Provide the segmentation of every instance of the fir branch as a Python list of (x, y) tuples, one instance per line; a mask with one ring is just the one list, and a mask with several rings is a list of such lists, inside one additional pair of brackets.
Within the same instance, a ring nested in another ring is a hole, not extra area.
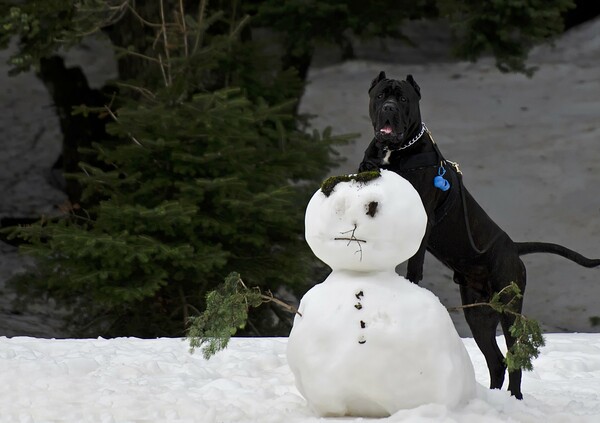
[(117, 47), (114, 48), (118, 51), (123, 51), (128, 55), (129, 55), (141, 58), (145, 60), (159, 64), (161, 63), (159, 59), (150, 56), (128, 49)]
[(163, 24), (161, 23), (154, 23), (149, 21), (145, 19), (139, 14), (135, 8), (128, 4), (127, 6), (129, 11), (144, 25), (149, 27), (158, 28), (162, 28)]
[(261, 294), (261, 298), (263, 301), (263, 303), (267, 303), (272, 302), (276, 304), (281, 308), (290, 313), (296, 314), (302, 317), (302, 314), (298, 310), (298, 309), (291, 305), (275, 297), (269, 289), (266, 294)]
[[(105, 105), (104, 108), (115, 122), (119, 123), (119, 121), (116, 115), (115, 114), (108, 105)], [(143, 145), (130, 133), (128, 133), (129, 138), (136, 144), (139, 146), (143, 147)]]
[(118, 86), (131, 89), (138, 92), (147, 99), (150, 100), (154, 101), (156, 99), (156, 95), (150, 90), (146, 88), (127, 83), (117, 81), (115, 84)]
[(231, 337), (236, 333), (238, 329), (243, 329), (248, 323), (248, 313), (250, 308), (255, 308), (263, 304), (272, 302), (289, 312), (301, 315), (296, 308), (277, 298), (269, 291), (265, 294), (258, 287), (248, 288), (238, 273), (232, 272), (225, 279), (224, 283), (215, 290), (208, 293), (206, 297), (206, 309), (202, 314), (190, 318), (187, 334), (190, 344), (190, 352), (193, 353), (195, 349), (202, 347), (203, 358), (208, 359), (221, 350), (226, 348)]
[(521, 368), (529, 371), (533, 370), (532, 359), (539, 357), (539, 348), (545, 345), (545, 341), (543, 337), (541, 329), (536, 321), (529, 319), (522, 315), (517, 315), (514, 323), (510, 328), (510, 333), (515, 339), (515, 343), (508, 351), (505, 359), (509, 372)]
[[(515, 320), (509, 329), (510, 335), (515, 338), (515, 342), (509, 349), (506, 355), (505, 362), (509, 372), (521, 369), (532, 371), (533, 367), (532, 360), (539, 356), (539, 349), (545, 345), (545, 341), (539, 323), (514, 310), (514, 303), (518, 300), (522, 298), (521, 290), (515, 282), (510, 282), (512, 283), (493, 295), (489, 302), (482, 302), (469, 304), (461, 306), (448, 308), (448, 311), (458, 311), (458, 310), (484, 306), (489, 307), (501, 314), (509, 314), (515, 316)], [(502, 298), (508, 295), (511, 296), (509, 301), (503, 301)]]

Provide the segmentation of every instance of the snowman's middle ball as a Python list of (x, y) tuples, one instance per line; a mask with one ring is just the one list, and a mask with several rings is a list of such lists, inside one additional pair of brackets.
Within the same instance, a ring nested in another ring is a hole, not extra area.
[(380, 176), (365, 183), (355, 180), (338, 183), (330, 194), (326, 195), (322, 190), (316, 192), (308, 204), (305, 216), (305, 234), (306, 240), (315, 255), (334, 269), (342, 269), (358, 271), (378, 271), (392, 269), (398, 264), (407, 260), (417, 252), (426, 230), (427, 216), (419, 194), (407, 180), (390, 171), (382, 170)]

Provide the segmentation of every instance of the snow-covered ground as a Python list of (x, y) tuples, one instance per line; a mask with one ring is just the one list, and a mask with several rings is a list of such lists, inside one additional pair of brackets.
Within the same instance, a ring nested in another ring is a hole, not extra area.
[[(533, 371), (524, 374), (523, 388), (525, 397), (523, 401), (513, 400), (506, 391), (491, 391), (481, 388), (476, 399), (455, 409), (431, 404), (408, 410), (402, 410), (388, 418), (373, 420), (357, 418), (321, 419), (312, 413), (294, 386), (294, 378), (286, 362), (285, 353), (287, 340), (283, 338), (234, 338), (228, 348), (206, 362), (199, 351), (191, 355), (184, 340), (167, 338), (150, 340), (132, 339), (45, 340), (22, 337), (9, 339), (0, 337), (0, 422), (14, 423), (51, 422), (111, 422), (286, 423), (311, 423), (330, 421), (359, 422), (369, 421), (386, 422), (479, 423), (510, 422), (579, 423), (600, 421), (600, 334), (550, 334)], [(463, 339), (474, 364), (477, 381), (484, 386), (488, 383), (487, 371), (483, 358), (472, 339)]]

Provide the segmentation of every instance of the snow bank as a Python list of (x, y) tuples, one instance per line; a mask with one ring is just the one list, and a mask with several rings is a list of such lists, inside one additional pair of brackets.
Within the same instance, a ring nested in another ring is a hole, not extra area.
[[(312, 414), (294, 386), (293, 376), (285, 360), (286, 339), (233, 339), (229, 348), (207, 362), (199, 354), (189, 355), (187, 343), (180, 339), (45, 340), (30, 338), (0, 338), (0, 422), (134, 422), (269, 423), (316, 423), (325, 421)], [(504, 391), (485, 391), (485, 398), (474, 400), (461, 409), (451, 410), (443, 406), (429, 405), (399, 412), (378, 422), (447, 422), (476, 423), (487, 422), (575, 423), (600, 421), (600, 334), (550, 334), (533, 371), (524, 374), (523, 384), (525, 400), (515, 401)], [(464, 343), (473, 361), (478, 382), (487, 386), (487, 370), (483, 358), (472, 339), (465, 339)], [(345, 422), (365, 422), (369, 419), (344, 419)]]
[(543, 63), (558, 63), (567, 61), (576, 63), (583, 66), (591, 66), (596, 67), (600, 58), (600, 19), (597, 18), (574, 27), (567, 31), (553, 42), (535, 47), (530, 54), (530, 58), (532, 62)]

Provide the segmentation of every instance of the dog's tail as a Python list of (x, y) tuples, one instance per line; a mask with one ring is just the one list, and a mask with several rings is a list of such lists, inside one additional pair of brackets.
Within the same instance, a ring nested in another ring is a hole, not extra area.
[(551, 243), (537, 242), (517, 242), (516, 244), (519, 256), (536, 253), (547, 253), (559, 255), (572, 261), (582, 266), (590, 268), (600, 266), (600, 259), (590, 259), (576, 252), (561, 245)]

